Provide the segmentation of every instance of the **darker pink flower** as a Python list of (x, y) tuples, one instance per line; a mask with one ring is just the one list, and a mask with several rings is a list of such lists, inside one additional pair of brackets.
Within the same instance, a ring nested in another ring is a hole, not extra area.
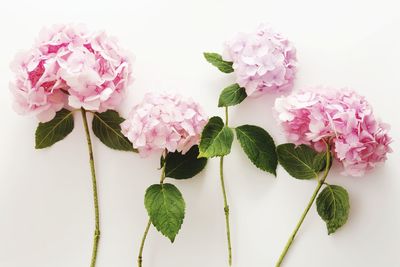
[(180, 95), (148, 93), (140, 104), (134, 106), (127, 119), (121, 124), (122, 132), (133, 144), (134, 148), (138, 149), (141, 156), (146, 156), (153, 152), (161, 153), (165, 150), (172, 152), (176, 151), (185, 153), (194, 145), (198, 144), (200, 140), (200, 134), (207, 122), (207, 118), (202, 109), (197, 103), (190, 99), (181, 97)]
[(335, 158), (344, 166), (344, 174), (355, 176), (362, 176), (365, 172), (374, 168), (377, 164), (386, 160), (387, 153), (391, 152), (390, 144), (391, 140), (388, 134), (388, 126), (380, 122), (374, 117), (372, 108), (365, 98), (352, 91), (344, 90), (339, 91), (331, 90), (324, 93), (319, 93), (312, 91), (305, 91), (276, 99), (275, 108), (277, 111), (278, 119), (283, 127), (290, 141), (296, 144), (308, 144), (313, 146), (320, 151), (324, 148), (324, 140), (330, 140)]
[(69, 25), (60, 25), (42, 31), (36, 44), (31, 50), (18, 55), (12, 65), (12, 69), (16, 74), (16, 79), (10, 87), (15, 99), (14, 108), (20, 114), (32, 114), (37, 116), (40, 121), (48, 121), (52, 119), (57, 111), (64, 107), (83, 108), (89, 110), (102, 112), (108, 109), (113, 109), (120, 104), (125, 90), (131, 79), (131, 64), (126, 52), (119, 47), (114, 39), (109, 37), (103, 32), (93, 34), (86, 31), (81, 27)]

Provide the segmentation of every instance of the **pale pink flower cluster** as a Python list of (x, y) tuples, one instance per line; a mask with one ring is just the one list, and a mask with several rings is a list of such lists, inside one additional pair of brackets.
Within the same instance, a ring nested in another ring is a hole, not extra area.
[(309, 91), (305, 91), (276, 99), (275, 107), (277, 113), (278, 119), (283, 127), (290, 141), (296, 144), (308, 144), (313, 146), (319, 151), (323, 150), (325, 146), (324, 141), (330, 140), (334, 157), (344, 166), (344, 175), (361, 176), (367, 171), (373, 168), (379, 163), (385, 161), (387, 153), (391, 152), (390, 144), (391, 140), (388, 134), (388, 126), (378, 121), (374, 116), (372, 108), (365, 98), (352, 91), (346, 90), (328, 90), (323, 88), (319, 88), (320, 92)]
[(296, 51), (291, 42), (287, 39), (278, 33), (274, 32), (271, 28), (261, 25), (255, 32), (249, 33), (238, 33), (235, 38), (226, 42), (223, 57), (225, 61), (233, 62), (233, 68), (236, 75), (236, 81), (240, 86), (245, 88), (248, 96), (258, 96), (267, 93), (281, 92), (291, 90), (295, 76), (297, 59), (296, 56)]
[(48, 121), (54, 118), (56, 112), (68, 105), (73, 108), (84, 108), (88, 110), (102, 112), (108, 109), (113, 109), (120, 104), (125, 90), (131, 79), (131, 64), (126, 52), (122, 50), (114, 39), (109, 37), (103, 32), (93, 34), (86, 31), (83, 26), (67, 25), (59, 25), (51, 28), (42, 30), (38, 40), (31, 50), (17, 55), (11, 67), (16, 74), (15, 82), (11, 83), (10, 88), (15, 100), (14, 107), (19, 114), (34, 114), (42, 122)]
[(194, 145), (198, 144), (200, 140), (200, 135), (202, 130), (206, 124), (208, 119), (202, 109), (197, 103), (190, 99), (181, 97), (180, 95), (175, 95), (164, 93), (159, 94), (153, 93), (147, 93), (141, 103), (133, 107), (127, 120), (121, 124), (122, 132), (132, 143), (134, 148), (138, 149), (140, 155), (144, 157), (154, 152), (161, 153), (165, 150), (172, 152), (176, 151), (185, 153)]

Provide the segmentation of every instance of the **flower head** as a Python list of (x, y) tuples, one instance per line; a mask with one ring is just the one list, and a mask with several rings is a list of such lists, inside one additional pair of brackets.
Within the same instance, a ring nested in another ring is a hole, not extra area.
[(364, 98), (353, 91), (345, 90), (326, 90), (326, 93), (317, 93), (313, 91), (305, 91), (285, 97), (278, 98), (275, 103), (278, 119), (285, 131), (289, 140), (297, 145), (302, 144), (307, 144), (312, 146), (319, 151), (324, 150), (324, 142), (329, 140), (332, 148), (333, 155), (344, 167), (344, 174), (354, 176), (362, 176), (365, 172), (374, 168), (377, 164), (386, 160), (387, 153), (391, 152), (390, 144), (391, 140), (388, 134), (388, 126), (378, 121), (374, 116), (372, 108)]
[(93, 34), (88, 32), (82, 27), (70, 25), (59, 25), (51, 28), (42, 30), (38, 40), (31, 50), (17, 55), (11, 66), (16, 75), (16, 80), (9, 86), (14, 97), (14, 108), (20, 114), (32, 114), (37, 116), (40, 121), (48, 121), (55, 117), (55, 112), (68, 105), (73, 108), (84, 108), (88, 110), (104, 112), (108, 109), (113, 109), (121, 102), (124, 91), (131, 80), (131, 64), (126, 52), (119, 48), (115, 40), (109, 37), (103, 32)]
[(236, 75), (236, 81), (240, 86), (245, 88), (248, 96), (258, 96), (265, 93), (287, 91), (293, 87), (293, 81), (295, 77), (297, 60), (296, 55), (296, 51), (291, 42), (278, 33), (274, 32), (271, 28), (261, 25), (255, 32), (249, 33), (239, 33), (235, 38), (225, 43), (225, 50), (222, 58), (227, 61), (233, 62), (233, 68)]
[(141, 156), (146, 156), (153, 152), (161, 153), (165, 150), (172, 152), (176, 151), (185, 153), (194, 145), (199, 143), (201, 131), (207, 122), (207, 118), (202, 109), (197, 103), (190, 99), (181, 97), (180, 95), (147, 93), (142, 102), (134, 106), (127, 119), (121, 124), (122, 132), (133, 144), (134, 148), (138, 149)]

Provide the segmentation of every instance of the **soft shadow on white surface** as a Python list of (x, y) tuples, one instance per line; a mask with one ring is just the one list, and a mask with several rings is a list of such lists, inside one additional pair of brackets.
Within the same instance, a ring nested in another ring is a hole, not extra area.
[[(223, 42), (237, 31), (251, 31), (261, 22), (269, 23), (290, 38), (298, 49), (299, 69), (295, 90), (314, 85), (349, 86), (366, 96), (379, 116), (392, 125), (393, 152), (384, 166), (362, 178), (342, 177), (337, 170), (330, 174), (328, 182), (345, 186), (351, 197), (351, 212), (349, 222), (334, 235), (328, 236), (324, 225), (313, 206), (283, 266), (308, 267), (400, 266), (398, 247), (400, 240), (400, 193), (399, 150), (400, 124), (396, 111), (400, 97), (398, 68), (400, 40), (397, 1), (340, 1), (329, 2), (313, 0), (299, 1), (186, 1), (180, 0), (160, 1), (85, 1), (71, 0), (67, 2), (15, 0), (3, 5), (0, 12), (0, 28), (3, 35), (0, 53), (0, 110), (3, 117), (0, 138), (0, 267), (85, 267), (89, 265), (94, 221), (87, 151), (80, 116), (76, 117), (75, 129), (69, 137), (49, 149), (35, 151), (34, 146), (35, 119), (19, 117), (12, 111), (8, 83), (14, 78), (8, 66), (16, 51), (30, 47), (42, 26), (68, 22), (83, 22), (92, 30), (105, 29), (136, 55), (134, 70), (135, 81), (120, 111), (126, 115), (133, 103), (138, 102), (147, 90), (172, 90), (191, 96), (201, 103), (210, 115), (223, 115), (216, 105), (220, 89), (234, 82), (233, 76), (220, 73), (203, 59), (202, 51), (221, 51)], [(236, 143), (231, 155), (226, 158), (226, 179), (231, 211), (234, 267), (269, 267), (273, 265), (305, 206), (315, 186), (312, 181), (299, 181), (292, 178), (279, 166), (277, 178), (254, 168)], [(99, 184), (102, 234), (97, 267), (120, 267), (135, 266), (139, 243), (147, 220), (143, 199), (145, 188), (159, 180), (158, 157), (142, 159), (136, 155), (109, 150), (94, 138), (94, 146)], [(210, 160), (206, 170), (195, 179), (184, 181), (173, 181), (182, 191), (186, 200), (187, 212), (182, 229), (173, 245), (152, 228), (144, 252), (144, 267), (226, 267), (226, 242), (223, 207), (218, 175), (218, 160)], [(271, 113), (274, 95), (248, 101), (231, 109), (230, 124), (255, 124), (266, 128), (279, 143), (286, 142)]]

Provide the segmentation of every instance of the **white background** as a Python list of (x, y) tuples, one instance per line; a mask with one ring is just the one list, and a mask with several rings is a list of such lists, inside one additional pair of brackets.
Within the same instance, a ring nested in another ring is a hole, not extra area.
[[(378, 116), (392, 125), (393, 149), (386, 164), (362, 178), (342, 177), (336, 168), (327, 181), (347, 187), (351, 200), (351, 213), (347, 224), (333, 235), (327, 236), (324, 224), (312, 207), (283, 266), (302, 267), (344, 267), (365, 266), (400, 267), (400, 190), (399, 153), (400, 121), (398, 117), (399, 100), (400, 20), (396, 0), (366, 1), (292, 1), (266, 0), (226, 1), (134, 0), (86, 1), (82, 0), (50, 1), (15, 0), (2, 3), (0, 14), (1, 45), (0, 54), (0, 104), (1, 118), (0, 145), (0, 267), (89, 267), (93, 229), (92, 195), (87, 151), (81, 119), (78, 115), (75, 129), (65, 140), (48, 149), (38, 151), (34, 150), (34, 133), (37, 123), (35, 118), (21, 117), (12, 112), (8, 83), (14, 78), (8, 66), (16, 51), (30, 47), (42, 26), (58, 23), (81, 22), (93, 30), (105, 29), (109, 34), (117, 36), (122, 44), (137, 56), (134, 68), (135, 81), (120, 111), (124, 116), (147, 90), (173, 90), (192, 97), (201, 103), (210, 115), (223, 115), (216, 105), (220, 90), (235, 81), (233, 75), (222, 74), (203, 60), (202, 51), (221, 51), (223, 42), (238, 31), (251, 31), (261, 22), (269, 23), (292, 40), (298, 49), (299, 69), (294, 90), (314, 85), (347, 86), (355, 89), (372, 103)], [(235, 267), (268, 267), (273, 266), (315, 187), (315, 181), (299, 181), (292, 178), (279, 166), (277, 179), (257, 169), (251, 164), (236, 143), (231, 154), (226, 160), (226, 180), (231, 212), (232, 239)], [(158, 156), (142, 159), (134, 154), (112, 151), (94, 139), (94, 147), (98, 176), (102, 232), (97, 267), (120, 267), (135, 266), (139, 243), (147, 220), (143, 199), (145, 188), (159, 180)], [(210, 160), (205, 172), (193, 179), (185, 181), (173, 181), (183, 192), (187, 205), (187, 214), (182, 228), (174, 245), (152, 228), (145, 247), (144, 267), (227, 267), (225, 226), (218, 172), (218, 160)], [(267, 96), (247, 101), (231, 110), (231, 125), (256, 124), (269, 130), (279, 144), (285, 140), (270, 112), (275, 96)]]

